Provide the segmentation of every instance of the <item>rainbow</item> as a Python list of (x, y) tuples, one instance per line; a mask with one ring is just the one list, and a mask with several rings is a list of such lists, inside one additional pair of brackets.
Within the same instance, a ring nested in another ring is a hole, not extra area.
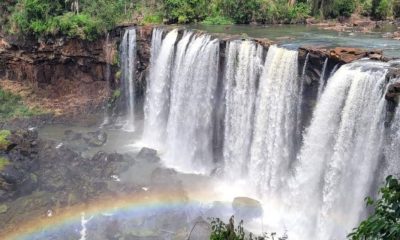
[(48, 233), (54, 233), (63, 228), (75, 224), (79, 224), (81, 221), (81, 215), (83, 212), (87, 216), (95, 217), (104, 214), (115, 215), (119, 213), (129, 213), (130, 216), (139, 216), (149, 211), (164, 211), (169, 209), (186, 207), (189, 206), (198, 206), (203, 204), (205, 200), (200, 200), (192, 201), (178, 193), (169, 192), (167, 193), (156, 193), (140, 192), (117, 197), (117, 198), (109, 196), (84, 204), (74, 206), (59, 210), (52, 217), (43, 216), (32, 219), (6, 230), (0, 234), (0, 239), (7, 240), (19, 240), (38, 239), (39, 234)]

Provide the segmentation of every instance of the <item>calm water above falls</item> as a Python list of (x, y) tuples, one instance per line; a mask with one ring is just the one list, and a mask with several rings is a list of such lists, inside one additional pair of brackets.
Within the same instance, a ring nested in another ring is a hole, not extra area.
[(193, 28), (206, 31), (212, 33), (223, 33), (240, 35), (245, 34), (251, 37), (266, 38), (277, 42), (281, 45), (292, 49), (296, 49), (300, 46), (313, 46), (336, 47), (354, 47), (372, 49), (383, 49), (385, 56), (392, 57), (400, 57), (400, 41), (382, 37), (384, 33), (396, 31), (396, 27), (392, 25), (385, 26), (384, 28), (375, 30), (369, 33), (353, 32), (340, 32), (320, 29), (316, 26), (300, 25), (258, 26), (239, 25), (227, 26), (216, 26), (194, 25)]

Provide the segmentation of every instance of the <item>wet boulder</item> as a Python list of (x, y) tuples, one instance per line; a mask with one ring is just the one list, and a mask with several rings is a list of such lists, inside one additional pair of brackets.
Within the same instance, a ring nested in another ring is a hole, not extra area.
[(92, 147), (100, 147), (104, 145), (107, 141), (107, 135), (104, 131), (100, 130), (93, 132), (89, 132), (84, 135), (83, 138), (88, 145)]
[(199, 240), (210, 239), (211, 231), (211, 227), (209, 223), (203, 219), (201, 218), (199, 218), (194, 221), (193, 226), (190, 233), (189, 234), (188, 240)]
[(236, 197), (233, 202), (232, 206), (235, 212), (235, 215), (240, 218), (249, 219), (254, 218), (261, 217), (263, 213), (263, 210), (260, 202), (254, 199), (246, 197)]
[(146, 148), (142, 148), (135, 158), (140, 161), (144, 161), (149, 162), (156, 163), (160, 162), (160, 159), (157, 154), (157, 151), (153, 149), (148, 148), (144, 147)]
[(76, 141), (81, 139), (82, 138), (82, 134), (74, 131), (72, 130), (66, 130), (64, 133), (64, 139), (67, 141)]
[(400, 82), (396, 82), (392, 84), (388, 87), (388, 89), (386, 95), (386, 99), (392, 102), (396, 102), (397, 104), (400, 94)]

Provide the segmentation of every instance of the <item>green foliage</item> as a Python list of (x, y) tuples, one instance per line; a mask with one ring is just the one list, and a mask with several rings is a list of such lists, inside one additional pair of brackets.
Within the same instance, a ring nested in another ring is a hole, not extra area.
[(393, 15), (392, 5), (392, 1), (390, 0), (372, 0), (372, 3), (371, 14), (375, 19), (382, 20), (387, 18)]
[(70, 37), (77, 37), (83, 39), (87, 39), (92, 40), (99, 34), (101, 29), (99, 20), (88, 15), (83, 13), (77, 14), (70, 12), (59, 16), (55, 17), (53, 21), (54, 21), (53, 25), (44, 33), (55, 33), (56, 29), (60, 30), (64, 34)]
[(255, 21), (257, 11), (259, 11), (260, 10), (262, 1), (260, 0), (220, 0), (218, 6), (224, 16), (228, 16), (232, 18), (235, 22), (235, 23), (242, 24), (251, 23), (249, 22)]
[(143, 22), (142, 24), (148, 25), (146, 24), (159, 24), (163, 23), (163, 15), (160, 13), (155, 13), (157, 14), (146, 15), (143, 20)]
[(201, 21), (206, 18), (208, 7), (208, 0), (163, 0), (164, 4), (165, 16), (170, 23), (184, 23), (197, 22)]
[(330, 11), (328, 15), (333, 18), (339, 17), (341, 16), (346, 17), (350, 17), (353, 12), (355, 11), (356, 7), (356, 0), (335, 0), (333, 3), (332, 9)]
[(0, 157), (0, 171), (4, 170), (5, 167), (10, 164), (9, 160), (3, 157)]
[[(85, 39), (93, 40), (99, 35), (111, 29), (120, 23), (155, 24), (160, 24), (164, 22), (185, 24), (190, 23), (201, 23), (210, 25), (245, 24), (254, 22), (261, 23), (296, 23), (305, 22), (305, 19), (311, 15), (320, 18), (348, 17), (355, 11), (367, 16), (372, 16), (377, 19), (383, 19), (393, 16), (400, 17), (400, 0), (314, 0), (310, 1), (302, 0), (176, 0), (154, 0), (150, 1), (128, 0), (2, 0), (0, 4), (0, 24), (2, 28), (7, 27), (9, 33), (28, 35), (34, 35), (38, 37), (44, 37), (58, 35), (63, 35)], [(79, 8), (72, 4), (78, 2)]]
[(226, 17), (222, 16), (216, 16), (214, 17), (207, 17), (204, 21), (203, 19), (202, 24), (209, 25), (232, 25), (234, 21)]
[(381, 0), (376, 11), (376, 17), (380, 19), (385, 19), (391, 15), (391, 1), (389, 0)]
[(6, 91), (0, 89), (0, 121), (12, 118), (19, 117), (29, 117), (41, 114), (43, 113), (40, 109), (34, 108), (30, 108), (26, 106), (22, 103), (22, 98), (19, 96)]
[(372, 0), (360, 0), (360, 3), (359, 1), (360, 6), (361, 14), (365, 16), (371, 16), (372, 12)]
[(124, 0), (78, 0), (80, 8), (72, 7), (72, 1), (60, 0), (19, 0), (15, 8), (12, 13), (11, 18), (12, 23), (8, 29), (10, 33), (21, 33), (25, 35), (32, 34), (38, 37), (42, 37), (52, 35), (62, 34), (73, 37), (92, 40), (98, 35), (112, 28), (119, 22), (126, 17), (123, 13)]
[(381, 198), (375, 201), (370, 198), (366, 198), (367, 206), (371, 206), (374, 208), (374, 212), (355, 229), (348, 237), (353, 240), (396, 240), (400, 239), (400, 181), (392, 176), (387, 176), (385, 186), (380, 189)]
[(297, 3), (292, 7), (288, 7), (288, 9), (287, 18), (291, 21), (297, 22), (301, 21), (305, 19), (310, 15), (311, 11), (311, 9), (307, 4), (303, 3)]
[(251, 233), (246, 235), (243, 224), (242, 220), (236, 228), (234, 222), (234, 217), (232, 216), (229, 220), (229, 224), (226, 224), (218, 218), (211, 218), (211, 231), (210, 240), (268, 240), (266, 239), (275, 240), (287, 240), (288, 238), (286, 234), (281, 237), (277, 237), (275, 233), (264, 233), (263, 236), (255, 236)]
[[(11, 132), (7, 130), (0, 130), (0, 150), (6, 150), (7, 148), (10, 144), (10, 143), (7, 139), (11, 134)], [(1, 157), (0, 159), (1, 161)]]
[(392, 3), (393, 15), (395, 18), (399, 18), (400, 16), (400, 0), (394, 0)]

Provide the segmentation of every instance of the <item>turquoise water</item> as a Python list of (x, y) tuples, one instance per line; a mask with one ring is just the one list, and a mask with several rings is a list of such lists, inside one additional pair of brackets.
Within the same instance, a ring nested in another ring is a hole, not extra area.
[(372, 32), (367, 33), (357, 32), (356, 30), (345, 32), (339, 32), (331, 30), (327, 30), (321, 29), (322, 27), (306, 25), (288, 25), (260, 26), (242, 25), (220, 26), (193, 25), (189, 28), (207, 31), (213, 33), (224, 33), (238, 35), (246, 35), (250, 37), (261, 38), (267, 38), (276, 42), (280, 45), (293, 49), (300, 47), (298, 46), (331, 47), (353, 47), (371, 49), (382, 49), (386, 57), (400, 57), (400, 41), (382, 37), (386, 33), (396, 31), (397, 27), (394, 25), (386, 25), (382, 28), (373, 30)]

